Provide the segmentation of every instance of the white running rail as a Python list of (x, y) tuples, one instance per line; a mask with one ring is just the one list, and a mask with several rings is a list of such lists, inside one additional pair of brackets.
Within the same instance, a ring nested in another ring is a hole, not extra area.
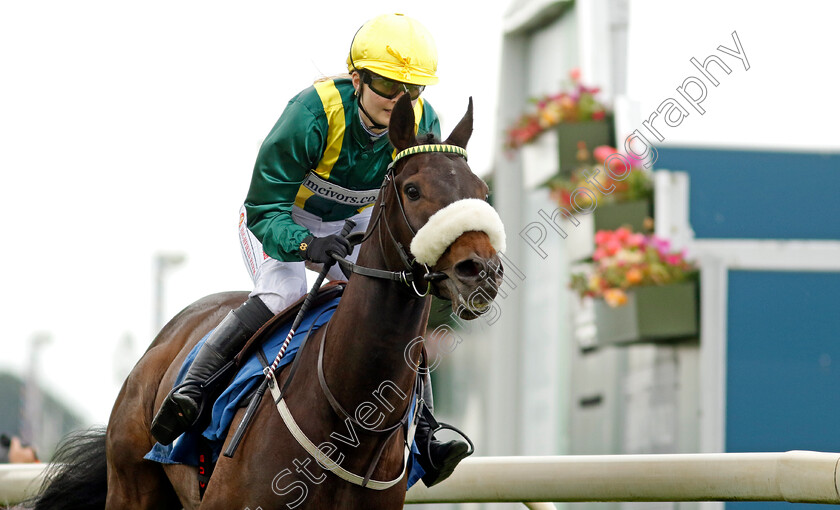
[(37, 463), (32, 464), (0, 464), (0, 507), (9, 504), (15, 504), (34, 494), (40, 487), (43, 477), (43, 471), (47, 464)]
[[(449, 479), (430, 489), (419, 484), (408, 491), (406, 503), (503, 502), (521, 502), (533, 510), (553, 510), (554, 505), (544, 502), (619, 501), (779, 501), (840, 504), (840, 472), (840, 453), (791, 451), (782, 453), (744, 453), (518, 457), (479, 457), (466, 459)], [(45, 464), (20, 464), (16, 465), (0, 465), (0, 505), (17, 503), (38, 489)]]
[(840, 454), (800, 451), (780, 453), (740, 453), (519, 457), (484, 457), (465, 459), (449, 479), (430, 489), (417, 485), (408, 492), (407, 503), (497, 502), (668, 501), (781, 501), (815, 503), (840, 503), (838, 463)]

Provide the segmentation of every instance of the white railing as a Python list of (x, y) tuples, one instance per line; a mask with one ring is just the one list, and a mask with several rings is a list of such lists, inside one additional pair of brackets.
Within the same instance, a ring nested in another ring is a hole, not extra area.
[(40, 487), (43, 477), (43, 472), (46, 464), (36, 463), (38, 464), (0, 464), (0, 507), (7, 504), (15, 504), (34, 494)]
[[(513, 457), (479, 457), (466, 459), (449, 479), (428, 490), (420, 483), (408, 492), (406, 503), (505, 502), (521, 502), (533, 510), (553, 509), (553, 504), (541, 502), (622, 501), (779, 501), (840, 504), (840, 453), (792, 451), (783, 453), (749, 453)], [(17, 465), (0, 465), (0, 504), (19, 502), (39, 487), (44, 464), (21, 464)]]
[(840, 503), (838, 463), (840, 454), (798, 451), (781, 453), (746, 453), (520, 457), (466, 458), (449, 479), (430, 489), (419, 484), (408, 492), (407, 503), (488, 502), (505, 502), (660, 501), (782, 501), (816, 503)]

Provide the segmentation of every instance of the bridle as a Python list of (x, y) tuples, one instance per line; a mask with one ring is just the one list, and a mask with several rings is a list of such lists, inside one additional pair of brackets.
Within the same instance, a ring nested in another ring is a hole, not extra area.
[[(419, 415), (425, 402), (420, 371), (416, 371), (413, 385), (410, 391), (413, 401), (408, 405), (399, 421), (383, 428), (373, 429), (360, 422), (339, 403), (328, 386), (324, 372), (324, 348), (329, 325), (328, 321), (321, 336), (317, 365), (319, 384), (333, 411), (347, 423), (360, 428), (363, 433), (374, 435), (386, 435), (377, 448), (364, 476), (360, 476), (345, 469), (333, 461), (310, 440), (297, 424), (286, 403), (284, 396), (298, 366), (300, 356), (296, 357), (282, 390), (278, 385), (271, 370), (267, 372), (269, 388), (280, 416), (297, 442), (323, 466), (340, 478), (353, 484), (377, 490), (385, 490), (395, 485), (404, 478)], [(393, 271), (360, 266), (341, 257), (333, 256), (346, 271), (370, 277), (398, 281), (410, 286), (417, 296), (424, 297), (430, 293), (432, 282), (448, 278), (444, 273), (432, 272), (428, 265), (409, 258), (404, 247), (395, 237), (385, 214), (385, 192), (389, 186), (394, 190), (400, 214), (413, 237), (418, 235), (409, 222), (395, 180), (395, 163), (414, 154), (437, 152), (458, 154), (466, 159), (466, 151), (460, 147), (444, 144), (426, 144), (408, 148), (398, 153), (388, 168), (379, 193), (377, 216), (359, 244), (369, 238), (375, 229), (379, 233), (380, 248), (384, 251), (380, 221), (384, 222), (384, 227), (405, 268), (401, 271)], [(402, 471), (397, 477), (387, 481), (373, 480), (372, 476), (387, 445), (400, 430), (404, 431), (404, 447)], [(419, 264), (425, 271), (422, 277), (427, 283), (426, 291), (422, 294), (415, 285), (415, 270)]]
[[(410, 287), (417, 296), (422, 298), (428, 295), (431, 290), (432, 283), (444, 280), (449, 277), (444, 272), (433, 272), (427, 264), (418, 263), (415, 258), (410, 258), (404, 246), (395, 237), (385, 214), (385, 192), (389, 185), (393, 188), (398, 207), (403, 221), (411, 233), (412, 237), (417, 233), (411, 225), (407, 217), (402, 199), (396, 185), (395, 168), (397, 162), (413, 155), (425, 153), (442, 153), (455, 154), (467, 158), (466, 150), (457, 146), (446, 144), (422, 144), (405, 149), (396, 154), (393, 160), (388, 167), (380, 191), (379, 204), (373, 224), (359, 244), (367, 240), (374, 231), (378, 232), (384, 259), (384, 245), (382, 241), (382, 229), (379, 224), (384, 218), (385, 230), (404, 267), (402, 271), (392, 271), (360, 266), (341, 257), (333, 256), (346, 273), (354, 273), (370, 277), (390, 280), (400, 282)], [(415, 275), (422, 267), (422, 279), (427, 283), (424, 292), (417, 288)]]

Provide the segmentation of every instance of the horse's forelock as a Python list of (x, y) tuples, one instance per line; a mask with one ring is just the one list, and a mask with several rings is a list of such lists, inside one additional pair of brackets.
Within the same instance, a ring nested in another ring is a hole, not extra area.
[(436, 137), (434, 133), (427, 133), (418, 138), (418, 143), (422, 145), (429, 144), (439, 144), (441, 143), (440, 139)]

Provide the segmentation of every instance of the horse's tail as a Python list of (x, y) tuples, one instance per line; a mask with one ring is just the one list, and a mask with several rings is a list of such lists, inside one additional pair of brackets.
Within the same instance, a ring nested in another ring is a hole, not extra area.
[(107, 489), (106, 440), (104, 427), (97, 427), (69, 435), (60, 443), (46, 472), (46, 476), (39, 494), (32, 500), (26, 503), (24, 507), (36, 510), (101, 510), (105, 508)]

